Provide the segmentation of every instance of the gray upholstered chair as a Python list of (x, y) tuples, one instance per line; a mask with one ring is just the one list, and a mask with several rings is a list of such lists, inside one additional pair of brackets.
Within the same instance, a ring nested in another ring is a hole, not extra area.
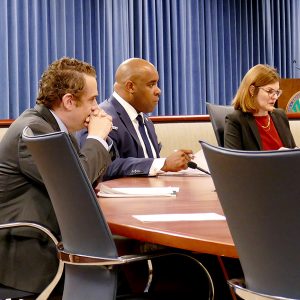
[(224, 136), (225, 118), (227, 114), (233, 112), (234, 110), (233, 106), (227, 106), (217, 105), (209, 103), (206, 103), (207, 108), (211, 121), (214, 132), (219, 146), (224, 147)]
[(244, 285), (241, 281), (231, 280), (229, 283), (240, 297), (244, 299), (300, 299), (300, 240), (299, 236), (300, 222), (299, 180), (300, 176), (300, 149), (277, 151), (243, 151), (226, 149), (201, 142), (202, 147), (215, 185), (216, 190), (238, 253), (244, 274)]
[[(44, 290), (41, 294), (37, 295), (24, 291), (19, 290), (0, 285), (0, 299), (18, 299), (31, 296), (36, 296), (36, 300), (43, 300), (47, 299), (57, 284), (61, 277), (63, 272), (63, 262), (59, 261), (58, 269), (56, 274), (50, 283)], [(12, 230), (16, 228), (21, 228), (28, 227), (34, 230), (37, 230), (48, 236), (49, 239), (56, 245), (58, 245), (58, 240), (48, 228), (39, 224), (30, 222), (24, 222), (13, 222), (4, 224), (0, 224), (0, 230)], [(30, 258), (28, 261), (28, 268), (30, 268)], [(18, 270), (15, 271), (18, 272)]]
[[(159, 253), (143, 255), (133, 255), (119, 256), (115, 242), (98, 203), (96, 195), (75, 151), (69, 136), (63, 132), (58, 132), (35, 136), (28, 127), (23, 130), (23, 138), (27, 145), (40, 172), (52, 202), (57, 218), (61, 232), (62, 240), (58, 250), (60, 259), (65, 265), (65, 282), (63, 294), (63, 300), (99, 299), (104, 300), (111, 300), (116, 298), (117, 284), (117, 266), (143, 260), (148, 260), (166, 255), (173, 253)], [(199, 262), (195, 260), (198, 265), (207, 272), (210, 290), (209, 299), (214, 298), (213, 284), (208, 272)]]

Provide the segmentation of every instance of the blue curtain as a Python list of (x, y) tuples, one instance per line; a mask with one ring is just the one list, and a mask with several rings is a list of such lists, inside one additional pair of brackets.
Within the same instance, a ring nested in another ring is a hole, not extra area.
[(277, 67), (282, 77), (292, 78), (299, 77), (300, 53), (299, 23), (300, 7), (299, 0), (0, 0), (0, 35), (2, 44), (0, 50), (1, 85), (0, 119), (15, 118), (26, 109), (34, 105), (40, 76), (52, 61), (63, 56), (69, 56), (84, 60), (94, 65), (98, 74), (99, 102), (110, 96), (112, 91), (115, 70), (122, 61), (130, 57), (141, 57), (149, 60), (158, 68), (162, 93), (159, 104), (152, 115), (185, 115), (206, 113), (205, 102), (220, 104), (230, 104), (242, 78), (249, 68), (258, 63), (266, 63)]

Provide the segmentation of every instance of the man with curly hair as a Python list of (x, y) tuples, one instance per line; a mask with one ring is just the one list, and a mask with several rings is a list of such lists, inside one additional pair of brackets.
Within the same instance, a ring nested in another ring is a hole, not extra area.
[[(37, 168), (22, 138), (22, 131), (28, 125), (35, 134), (44, 134), (59, 131), (64, 131), (69, 134), (91, 183), (97, 182), (102, 176), (111, 162), (106, 139), (112, 127), (112, 118), (99, 108), (96, 101), (98, 94), (95, 68), (87, 63), (71, 58), (64, 57), (51, 64), (41, 77), (39, 84), (39, 91), (35, 107), (24, 111), (13, 123), (7, 131), (0, 144), (0, 223), (5, 223), (19, 221), (29, 221), (39, 223), (48, 227), (57, 235), (59, 235), (59, 229), (52, 205), (49, 197)], [(54, 246), (48, 239), (32, 229), (22, 229), (0, 232), (0, 284), (24, 291), (39, 293), (47, 286), (56, 273), (58, 263)], [(81, 151), (71, 133), (87, 127), (88, 133), (88, 139)]]

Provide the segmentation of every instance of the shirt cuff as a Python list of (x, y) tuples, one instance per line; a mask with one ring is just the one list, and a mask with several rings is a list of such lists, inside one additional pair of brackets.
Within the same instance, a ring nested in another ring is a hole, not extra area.
[[(112, 143), (109, 145), (108, 144), (104, 139), (98, 137), (98, 136), (89, 135), (88, 134), (87, 139), (91, 138), (96, 140), (100, 142), (105, 148), (108, 152), (109, 150), (112, 146)], [(111, 140), (109, 141), (113, 142)]]
[(149, 172), (149, 176), (155, 176), (159, 173), (164, 172), (162, 171), (161, 170), (165, 163), (166, 158), (157, 158), (155, 159), (154, 159), (150, 169)]

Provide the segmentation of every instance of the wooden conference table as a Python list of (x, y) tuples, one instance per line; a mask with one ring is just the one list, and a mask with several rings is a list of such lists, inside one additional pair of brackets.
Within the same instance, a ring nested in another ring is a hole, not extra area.
[(112, 233), (142, 241), (153, 243), (196, 252), (216, 255), (237, 258), (238, 256), (229, 231), (226, 221), (222, 220), (198, 221), (142, 222), (132, 216), (135, 215), (162, 214), (173, 214), (182, 213), (186, 214), (195, 213), (213, 213), (223, 214), (211, 177), (206, 175), (202, 176), (169, 176), (147, 177), (128, 177), (104, 182), (104, 184), (110, 187), (162, 187), (175, 186), (181, 188), (175, 197), (108, 198), (98, 198), (102, 209)]

